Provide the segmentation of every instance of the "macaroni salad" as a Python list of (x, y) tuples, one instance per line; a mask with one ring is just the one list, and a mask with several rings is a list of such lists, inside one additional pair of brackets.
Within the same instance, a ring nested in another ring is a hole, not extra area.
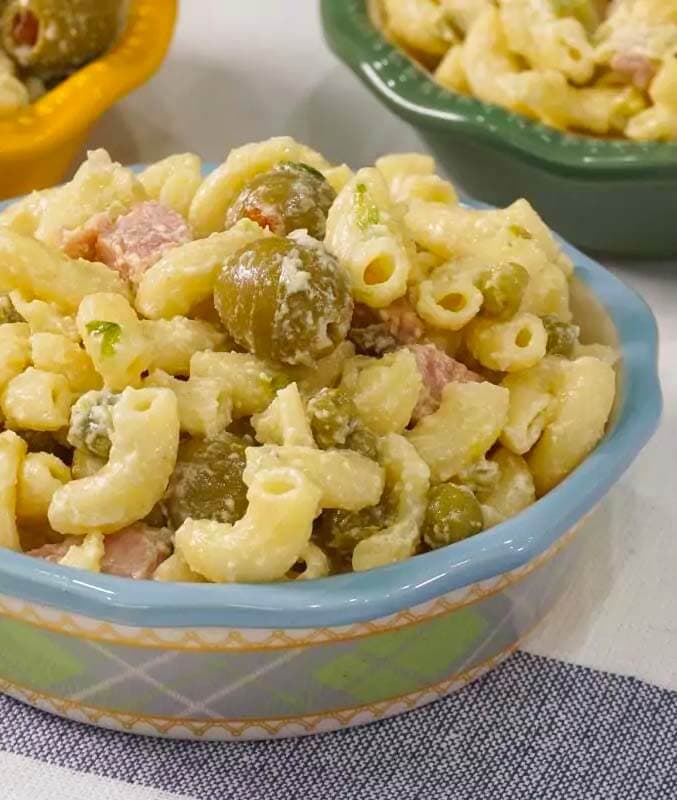
[(431, 157), (413, 154), (388, 155), (355, 173), (286, 136), (237, 148), (204, 180), (196, 154), (173, 155), (135, 175), (100, 150), (91, 153), (70, 183), (26, 196), (0, 213), (0, 546), (97, 572), (168, 581), (244, 582), (315, 578), (349, 570), (367, 570), (456, 542), (514, 516), (564, 479), (590, 452), (604, 433), (615, 396), (614, 350), (581, 340), (569, 306), (572, 264), (526, 200), (502, 210), (471, 210), (460, 205), (452, 185), (436, 175)]
[(455, 93), (470, 95), (540, 121), (555, 128), (602, 136), (625, 137), (635, 140), (677, 140), (677, 0), (377, 0), (377, 11), (386, 34), (432, 71), (437, 82)]

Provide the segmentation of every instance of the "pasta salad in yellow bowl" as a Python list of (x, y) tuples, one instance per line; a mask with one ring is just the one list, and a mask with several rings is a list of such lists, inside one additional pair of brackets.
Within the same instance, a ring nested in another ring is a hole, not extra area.
[(0, 212), (0, 527), (1, 547), (96, 572), (162, 581), (229, 583), (309, 579), (384, 566), (466, 539), (523, 511), (558, 484), (585, 459), (604, 434), (616, 395), (615, 348), (582, 339), (569, 302), (573, 263), (525, 199), (502, 210), (465, 208), (427, 155), (393, 154), (354, 172), (287, 136), (238, 147), (204, 179), (196, 154), (173, 155), (136, 173), (93, 151), (68, 184), (26, 196)]

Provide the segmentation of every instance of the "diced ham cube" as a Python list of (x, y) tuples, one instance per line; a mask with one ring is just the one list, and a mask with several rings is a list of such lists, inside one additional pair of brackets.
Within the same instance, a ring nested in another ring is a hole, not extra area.
[(139, 280), (142, 274), (160, 258), (167, 249), (189, 242), (193, 238), (185, 219), (178, 213), (154, 201), (148, 201), (135, 206), (128, 214), (118, 217), (109, 230), (104, 230), (98, 237), (96, 244), (96, 259), (116, 270), (123, 276), (135, 282)]
[(166, 529), (154, 528), (142, 523), (136, 523), (118, 532), (105, 536), (105, 550), (102, 562), (102, 572), (135, 579), (149, 579), (159, 564), (171, 554), (171, 533)]
[(415, 343), (423, 337), (425, 332), (424, 322), (417, 314), (407, 297), (401, 297), (385, 308), (379, 310), (379, 316), (386, 325), (389, 332), (399, 344), (406, 345)]
[(442, 391), (447, 384), (453, 382), (481, 382), (484, 378), (469, 369), (462, 363), (452, 358), (433, 344), (414, 344), (407, 348), (414, 354), (423, 383), (420, 396), (412, 416), (414, 422), (436, 411), (439, 407), (441, 399)]
[(97, 244), (100, 236), (111, 231), (113, 223), (106, 211), (93, 216), (83, 225), (71, 230), (62, 230), (61, 237), (61, 248), (64, 253), (71, 258), (80, 258), (92, 261), (99, 260), (97, 254)]
[(634, 85), (641, 89), (647, 89), (656, 74), (656, 66), (654, 62), (646, 56), (640, 53), (634, 52), (619, 52), (614, 55), (610, 63), (611, 68), (631, 80)]
[[(104, 554), (101, 567), (102, 573), (137, 579), (150, 579), (155, 570), (171, 553), (171, 534), (168, 529), (152, 527), (140, 522), (132, 525), (122, 530), (104, 537)], [(80, 544), (82, 539), (75, 537), (67, 537), (63, 542), (44, 545), (27, 553), (31, 556), (39, 557), (54, 563), (59, 562), (66, 554), (70, 546)]]

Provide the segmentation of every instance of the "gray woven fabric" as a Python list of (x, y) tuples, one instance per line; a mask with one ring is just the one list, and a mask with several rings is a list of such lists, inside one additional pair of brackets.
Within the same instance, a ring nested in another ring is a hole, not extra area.
[(83, 771), (168, 790), (199, 800), (410, 800), (644, 800), (677, 800), (677, 694), (632, 679), (519, 653), (485, 678), (444, 700), (401, 717), (364, 727), (306, 739), (248, 743), (196, 743), (142, 738), (105, 731), (57, 719), (0, 695), (0, 749)]

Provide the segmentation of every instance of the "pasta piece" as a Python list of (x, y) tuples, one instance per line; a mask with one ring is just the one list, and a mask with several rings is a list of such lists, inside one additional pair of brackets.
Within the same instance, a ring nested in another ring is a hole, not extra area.
[(20, 522), (34, 523), (46, 521), (49, 505), (54, 492), (71, 480), (71, 472), (68, 466), (56, 456), (45, 452), (29, 453), (24, 457), (18, 476), (16, 508), (16, 515)]
[(470, 352), (482, 365), (490, 369), (503, 372), (516, 372), (534, 366), (546, 355), (547, 335), (542, 321), (534, 315), (522, 313), (505, 322), (496, 322), (484, 319), (479, 319), (473, 322), (468, 331), (467, 342)]
[(316, 446), (304, 405), (299, 393), (296, 383), (292, 383), (278, 392), (275, 398), (266, 410), (252, 418), (252, 424), (256, 432), (257, 440), (265, 444), (271, 444), (306, 447), (312, 448)]
[(16, 111), (30, 102), (28, 91), (22, 82), (18, 78), (7, 72), (3, 72), (0, 68), (0, 118)]
[(537, 494), (540, 497), (559, 483), (586, 457), (602, 437), (613, 405), (616, 388), (615, 371), (609, 364), (592, 357), (583, 357), (571, 362), (561, 359), (555, 389), (555, 406), (552, 420), (546, 427), (540, 439), (528, 456), (528, 464), (534, 476)]
[(484, 456), (497, 439), (507, 419), (509, 400), (508, 389), (486, 382), (470, 383), (450, 383), (444, 388), (439, 410), (421, 420), (406, 436), (430, 468), (432, 481), (446, 481)]
[[(37, 240), (59, 247), (64, 230), (72, 230), (82, 225), (95, 215), (104, 212), (112, 219), (128, 211), (134, 205), (148, 199), (146, 192), (136, 176), (128, 169), (112, 161), (104, 149), (88, 152), (87, 160), (82, 164), (70, 182), (51, 191), (40, 204), (39, 221), (34, 234)], [(101, 287), (90, 291), (113, 291)]]
[(95, 455), (88, 450), (81, 448), (76, 448), (73, 453), (73, 459), (71, 469), (73, 479), (78, 479), (88, 477), (99, 471), (106, 463), (106, 459)]
[(191, 569), (213, 582), (251, 582), (270, 581), (282, 578), (306, 550), (312, 531), (313, 521), (318, 511), (320, 491), (301, 471), (288, 467), (259, 470), (252, 477), (247, 495), (249, 504), (245, 516), (233, 525), (209, 520), (186, 520), (175, 534), (176, 552), (182, 557)]
[(30, 367), (7, 383), (0, 397), (0, 406), (4, 414), (7, 427), (20, 430), (57, 431), (68, 426), (70, 410), (75, 398), (65, 376)]
[(33, 365), (38, 369), (64, 375), (67, 379), (73, 392), (77, 394), (82, 394), (90, 390), (101, 388), (102, 381), (86, 351), (70, 339), (62, 335), (51, 333), (35, 333), (30, 338)]
[(444, 87), (460, 95), (471, 95), (471, 89), (463, 65), (463, 44), (450, 47), (442, 60), (435, 69), (434, 76), (437, 82)]
[(79, 342), (80, 338), (74, 317), (64, 315), (54, 303), (49, 303), (39, 300), (29, 300), (20, 292), (14, 291), (10, 293), (10, 298), (16, 310), (29, 325), (31, 334), (42, 333), (50, 333), (64, 336), (73, 342)]
[(607, 345), (591, 343), (586, 345), (576, 341), (574, 346), (573, 355), (574, 359), (586, 356), (592, 356), (613, 366), (619, 361), (620, 357), (619, 351), (612, 347)]
[(161, 563), (156, 569), (153, 575), (153, 580), (165, 582), (183, 582), (198, 583), (205, 582), (205, 578), (192, 570), (190, 568), (184, 559), (178, 552), (175, 552)]
[(31, 357), (30, 344), (30, 327), (25, 323), (8, 323), (0, 325), (0, 390), (11, 380), (23, 372), (30, 362)]
[(656, 140), (661, 141), (668, 141), (677, 139), (677, 58), (667, 58), (648, 90), (654, 105), (630, 119), (625, 132), (629, 138), (640, 141)]
[(380, 359), (372, 359), (358, 371), (353, 396), (354, 404), (360, 419), (366, 427), (379, 436), (394, 433), (401, 433), (410, 421), (422, 389), (422, 380), (415, 357), (409, 350), (401, 349)]
[(489, 491), (480, 493), (480, 498), (484, 507), (490, 507), (503, 520), (514, 516), (535, 502), (536, 497), (533, 477), (524, 458), (501, 447), (489, 457), (490, 462), (499, 465), (499, 476), (497, 480)]
[(375, 166), (386, 180), (390, 189), (405, 177), (416, 175), (421, 176), (431, 176), (435, 174), (435, 162), (431, 156), (418, 153), (394, 153), (379, 157), (375, 162)]
[(19, 551), (21, 547), (16, 522), (17, 485), (22, 463), (27, 451), (26, 442), (12, 431), (5, 431), (0, 434), (0, 546), (12, 550)]
[(300, 471), (321, 490), (320, 502), (321, 508), (336, 508), (356, 510), (378, 503), (384, 487), (384, 470), (373, 461), (351, 450), (323, 450), (307, 447), (278, 446), (265, 445), (260, 447), (249, 447), (246, 452), (247, 464), (244, 474), (245, 483), (250, 486), (254, 476), (261, 471), (283, 467)]
[(338, 166), (332, 167), (322, 170), (322, 172), (327, 181), (337, 194), (341, 191), (346, 184), (353, 178), (354, 174), (348, 165), (343, 164)]
[(526, 200), (520, 199), (505, 209), (487, 210), (476, 210), (440, 203), (431, 203), (415, 200), (410, 203), (405, 218), (405, 224), (418, 245), (446, 260), (473, 259), (478, 266), (513, 261), (523, 265), (531, 275), (541, 270), (545, 261), (551, 263), (569, 277), (573, 274), (573, 263), (561, 250), (559, 245), (538, 215)]
[(101, 566), (104, 555), (104, 538), (101, 533), (95, 532), (85, 536), (81, 544), (71, 545), (64, 556), (59, 561), (60, 565), (97, 572), (101, 572)]
[(416, 309), (421, 318), (433, 326), (445, 330), (458, 331), (470, 322), (479, 312), (483, 302), (483, 295), (473, 282), (469, 275), (456, 275), (443, 267), (435, 270), (430, 277), (419, 284), (419, 293)]
[(68, 258), (59, 251), (28, 236), (16, 233), (8, 228), (0, 226), (0, 284), (11, 289), (16, 289), (29, 296), (55, 304), (66, 311), (75, 311), (83, 299), (91, 294), (101, 292), (116, 293), (123, 297), (129, 296), (128, 286), (117, 273), (100, 263)]
[(510, 396), (507, 420), (500, 436), (500, 440), (503, 445), (517, 455), (524, 455), (533, 447), (540, 437), (546, 424), (551, 420), (554, 408), (553, 385), (554, 377), (558, 368), (559, 359), (547, 358), (533, 368), (506, 376), (501, 385), (509, 390)]
[(391, 200), (387, 186), (380, 172), (374, 168), (364, 168), (341, 190), (328, 214), (325, 246), (345, 267), (350, 275), (353, 294), (356, 299), (372, 307), (384, 307), (405, 294), (411, 265), (410, 258), (413, 253), (407, 240), (399, 209)]
[(188, 376), (190, 370), (190, 362), (193, 355), (198, 352), (220, 349), (226, 342), (226, 335), (209, 322), (178, 316), (171, 319), (151, 320), (140, 320), (141, 329), (147, 341), (150, 352), (150, 369), (159, 369), (174, 375)]
[(230, 151), (226, 161), (206, 178), (198, 190), (192, 202), (189, 214), (189, 220), (197, 237), (202, 237), (224, 229), (226, 211), (246, 183), (258, 174), (268, 171), (281, 161), (301, 162), (319, 170), (327, 169), (329, 165), (320, 154), (287, 136), (272, 138), (262, 142), (248, 144)]
[(163, 496), (176, 461), (179, 436), (179, 422), (177, 402), (173, 393), (166, 389), (136, 389), (126, 388), (112, 410), (113, 422), (112, 444), (109, 459), (105, 466), (93, 475), (70, 482), (55, 493), (50, 504), (48, 516), (51, 527), (60, 533), (82, 535), (92, 532), (111, 533), (145, 517)]
[(502, 0), (499, 10), (500, 20), (512, 51), (520, 55), (534, 68), (540, 70), (556, 70), (575, 83), (581, 84), (591, 80), (595, 68), (593, 48), (583, 24), (572, 15), (558, 15), (554, 4), (545, 3), (540, 0)]
[(386, 33), (398, 40), (406, 47), (423, 56), (430, 55), (434, 57), (443, 55), (449, 46), (456, 38), (453, 28), (449, 25), (440, 6), (433, 0), (382, 0), (386, 15)]
[(143, 387), (170, 388), (176, 396), (181, 430), (189, 435), (213, 438), (226, 428), (231, 422), (232, 402), (222, 383), (214, 378), (191, 377), (188, 381), (179, 380), (160, 370), (154, 370), (143, 381)]
[(519, 310), (541, 317), (552, 315), (565, 322), (569, 321), (572, 317), (570, 307), (569, 288), (566, 276), (558, 267), (551, 263), (544, 262), (539, 269), (532, 270)]
[(387, 181), (392, 200), (399, 202), (407, 202), (413, 197), (434, 202), (457, 203), (458, 197), (453, 186), (448, 182), (443, 180), (434, 174), (435, 163), (431, 157), (414, 153), (405, 153), (388, 155), (377, 159), (375, 166)]
[(187, 314), (198, 305), (212, 296), (215, 281), (219, 270), (226, 258), (248, 244), (271, 234), (250, 220), (241, 220), (228, 231), (213, 234), (207, 238), (196, 240), (170, 250), (143, 274), (139, 283), (135, 302), (137, 310), (146, 317), (154, 320)]
[(195, 353), (190, 361), (190, 376), (212, 378), (219, 380), (228, 392), (233, 404), (232, 414), (234, 419), (259, 413), (265, 410), (273, 400), (277, 390), (288, 382), (283, 376), (252, 355), (243, 353), (216, 353), (207, 351)]
[(361, 571), (404, 560), (414, 554), (421, 538), (421, 527), (425, 514), (430, 475), (430, 470), (415, 448), (401, 436), (391, 434), (382, 440), (380, 447), (380, 457), (385, 469), (389, 494), (396, 502), (395, 519), (388, 527), (359, 542), (353, 551), (352, 566), (355, 571)]
[(488, 7), (492, 5), (492, 0), (441, 0), (441, 5), (446, 17), (451, 20), (455, 27), (466, 34), (476, 20)]
[(159, 202), (187, 218), (191, 202), (202, 181), (200, 156), (190, 153), (184, 153), (170, 156), (147, 167), (139, 176), (139, 181), (144, 188), (148, 197)]
[(104, 293), (96, 293), (88, 295), (81, 303), (76, 318), (78, 329), (86, 350), (98, 372), (102, 376), (105, 386), (115, 391), (121, 390), (128, 386), (139, 387), (141, 379), (141, 374), (149, 368), (153, 355), (153, 351), (136, 314), (126, 299), (120, 295)]
[(304, 563), (304, 568), (302, 572), (296, 576), (296, 580), (312, 580), (330, 575), (331, 567), (329, 559), (325, 552), (317, 545), (309, 541), (305, 548), (297, 560)]

